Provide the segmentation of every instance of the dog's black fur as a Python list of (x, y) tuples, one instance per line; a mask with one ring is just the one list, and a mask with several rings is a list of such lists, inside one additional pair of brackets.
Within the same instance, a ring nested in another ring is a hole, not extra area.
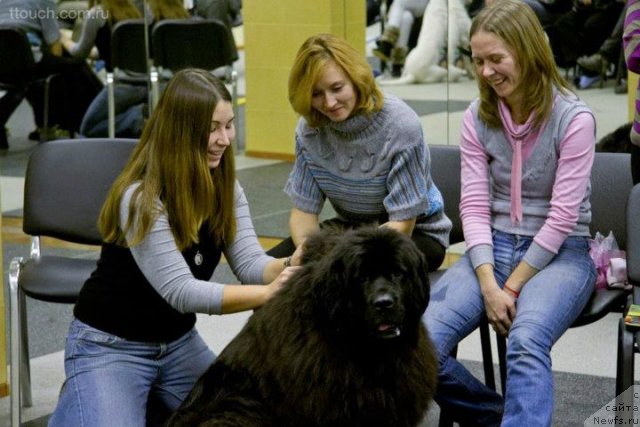
[(614, 131), (604, 136), (596, 145), (596, 152), (631, 153), (631, 149), (632, 143), (630, 139), (630, 134), (632, 123), (630, 122), (619, 127)]
[(410, 239), (390, 229), (369, 227), (345, 232), (323, 231), (306, 240), (302, 267), (267, 304), (255, 312), (239, 335), (229, 344), (199, 381), (169, 422), (169, 426), (299, 427), (416, 427), (424, 417), (436, 387), (437, 362), (421, 318), (429, 300), (429, 283), (423, 256)]

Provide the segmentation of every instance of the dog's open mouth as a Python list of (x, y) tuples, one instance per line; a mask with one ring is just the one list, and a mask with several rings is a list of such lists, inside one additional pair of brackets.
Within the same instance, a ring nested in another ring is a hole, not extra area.
[(389, 323), (382, 323), (377, 326), (376, 334), (377, 338), (381, 338), (386, 339), (391, 338), (395, 338), (401, 335), (401, 330), (397, 325)]

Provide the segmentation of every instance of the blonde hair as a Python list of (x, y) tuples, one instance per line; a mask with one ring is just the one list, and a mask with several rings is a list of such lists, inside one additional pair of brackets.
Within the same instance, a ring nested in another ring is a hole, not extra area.
[[(111, 188), (101, 212), (99, 225), (104, 241), (126, 246), (125, 237), (130, 229), (134, 232), (128, 243), (132, 246), (142, 241), (159, 215), (161, 209), (165, 209), (177, 246), (181, 251), (198, 241), (198, 231), (204, 223), (208, 223), (209, 231), (216, 244), (221, 245), (231, 242), (236, 232), (234, 207), (235, 166), (232, 146), (227, 147), (218, 167), (209, 169), (207, 150), (212, 117), (216, 106), (221, 102), (231, 103), (231, 97), (224, 84), (206, 70), (186, 69), (177, 73), (168, 84), (157, 106), (145, 127), (141, 139), (124, 169)], [(139, 182), (139, 186), (133, 191), (126, 224), (120, 225), (119, 212), (124, 192), (132, 185)]]
[(116, 22), (128, 19), (139, 19), (143, 17), (140, 12), (130, 0), (99, 0), (98, 2), (107, 13), (109, 23), (113, 25)]
[(299, 49), (296, 56), (289, 76), (288, 87), (289, 101), (294, 111), (306, 119), (309, 126), (314, 127), (319, 127), (327, 123), (329, 119), (312, 107), (311, 101), (314, 88), (321, 75), (329, 64), (333, 63), (339, 66), (352, 83), (357, 96), (357, 101), (352, 114), (369, 113), (381, 110), (384, 100), (383, 95), (375, 80), (372, 70), (364, 56), (353, 48), (346, 40), (330, 34), (320, 34), (308, 38)]
[(165, 19), (177, 19), (188, 18), (189, 14), (186, 9), (185, 9), (181, 0), (147, 0), (152, 14), (155, 21), (159, 21)]
[[(566, 94), (570, 91), (571, 86), (559, 73), (550, 47), (538, 19), (530, 7), (520, 0), (497, 0), (480, 12), (473, 20), (470, 30), (470, 38), (479, 31), (492, 33), (502, 40), (513, 55), (520, 69), (520, 83), (517, 89), (523, 91), (523, 112), (534, 112), (534, 127), (538, 127), (550, 116), (553, 104), (554, 87)], [(479, 115), (481, 119), (491, 127), (502, 127), (498, 106), (498, 95), (483, 78), (477, 78), (480, 95)]]

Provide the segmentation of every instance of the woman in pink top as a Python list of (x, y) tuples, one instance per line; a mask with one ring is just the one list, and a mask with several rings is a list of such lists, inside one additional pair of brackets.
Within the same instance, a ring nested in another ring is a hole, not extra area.
[[(432, 288), (431, 302), (425, 314), (425, 321), (438, 352), (440, 367), (437, 401), (445, 412), (463, 425), (551, 426), (553, 411), (553, 384), (550, 352), (552, 346), (582, 311), (593, 290), (596, 276), (595, 268), (589, 256), (590, 176), (595, 144), (595, 120), (589, 108), (570, 91), (568, 84), (559, 74), (550, 49), (538, 20), (529, 6), (518, 0), (501, 0), (483, 10), (474, 20), (470, 32), (470, 42), (480, 95), (465, 112), (461, 141), (462, 198), (460, 206), (467, 252)], [(502, 397), (481, 383), (449, 354), (456, 344), (475, 329), (485, 316), (497, 334), (508, 336), (506, 394)]]

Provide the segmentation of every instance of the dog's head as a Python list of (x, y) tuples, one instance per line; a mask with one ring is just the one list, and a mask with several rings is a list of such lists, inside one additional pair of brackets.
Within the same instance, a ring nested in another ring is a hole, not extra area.
[(321, 232), (309, 238), (305, 245), (312, 280), (315, 316), (321, 327), (331, 333), (343, 335), (352, 340), (392, 339), (415, 331), (429, 300), (429, 286), (426, 264), (422, 254), (409, 238), (391, 229), (367, 227), (355, 230)]

